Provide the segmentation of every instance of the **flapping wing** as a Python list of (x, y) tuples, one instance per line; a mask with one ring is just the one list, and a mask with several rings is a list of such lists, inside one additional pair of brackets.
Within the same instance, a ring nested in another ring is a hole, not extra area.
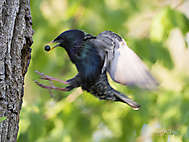
[[(110, 31), (106, 31), (101, 33), (97, 36), (97, 39), (101, 40), (107, 45), (107, 49), (106, 46), (103, 47), (109, 57), (106, 58), (107, 62), (106, 70), (108, 71), (111, 77), (114, 81), (119, 83), (122, 84), (130, 86), (135, 86), (146, 89), (155, 89), (158, 84), (157, 82), (150, 73), (145, 65), (139, 57), (129, 48), (128, 47), (124, 39), (121, 38), (121, 37), (114, 33)], [(107, 44), (108, 41), (111, 41), (111, 45), (110, 43)]]

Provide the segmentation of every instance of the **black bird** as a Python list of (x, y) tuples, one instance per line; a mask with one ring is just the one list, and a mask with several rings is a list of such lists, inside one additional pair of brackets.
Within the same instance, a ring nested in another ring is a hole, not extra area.
[(134, 109), (139, 109), (140, 105), (135, 102), (126, 96), (112, 88), (109, 84), (107, 78), (107, 71), (113, 80), (121, 84), (128, 85), (137, 86), (141, 88), (150, 89), (154, 89), (158, 84), (156, 80), (152, 76), (138, 56), (128, 47), (124, 39), (115, 33), (110, 31), (101, 32), (97, 37), (79, 30), (69, 30), (62, 33), (51, 42), (57, 43), (53, 48), (60, 46), (66, 50), (68, 55), (70, 59), (76, 66), (78, 73), (75, 77), (67, 81), (70, 85), (65, 88), (69, 91), (76, 87), (80, 87), (88, 92), (101, 99), (105, 100), (118, 101), (126, 103)]

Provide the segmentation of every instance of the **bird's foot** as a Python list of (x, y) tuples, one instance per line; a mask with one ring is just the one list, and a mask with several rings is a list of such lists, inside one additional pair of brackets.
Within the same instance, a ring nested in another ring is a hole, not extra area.
[(70, 86), (68, 86), (64, 88), (55, 87), (52, 81), (56, 81), (64, 84), (69, 84), (69, 82), (58, 79), (50, 76), (46, 75), (45, 74), (38, 71), (35, 71), (36, 73), (40, 75), (40, 79), (46, 80), (50, 81), (51, 85), (52, 86), (45, 85), (41, 83), (40, 83), (37, 81), (35, 81), (36, 84), (41, 87), (49, 90), (53, 90), (66, 91), (70, 91)]
[(70, 84), (66, 81), (64, 81), (50, 76), (46, 75), (45, 74), (38, 71), (35, 71), (36, 73), (40, 75), (40, 79), (52, 81), (56, 81), (64, 84)]
[(41, 87), (47, 89), (51, 90), (51, 89), (55, 90), (64, 91), (68, 91), (70, 90), (66, 88), (62, 88), (56, 87), (54, 85), (50, 86), (45, 85), (40, 83), (37, 81), (35, 81), (36, 84)]

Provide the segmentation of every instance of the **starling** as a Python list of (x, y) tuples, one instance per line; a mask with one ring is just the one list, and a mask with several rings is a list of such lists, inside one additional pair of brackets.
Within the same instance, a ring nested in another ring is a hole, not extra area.
[(77, 67), (78, 73), (75, 77), (67, 81), (69, 85), (66, 88), (67, 92), (77, 87), (80, 87), (88, 92), (89, 92), (100, 99), (104, 100), (119, 101), (127, 104), (134, 109), (139, 109), (140, 105), (135, 102), (123, 94), (117, 91), (111, 87), (107, 79), (107, 73), (109, 73), (112, 80), (118, 83), (125, 85), (131, 86), (135, 86), (146, 89), (153, 89), (157, 87), (158, 83), (153, 77), (150, 73), (147, 68), (141, 60), (127, 45), (124, 39), (115, 33), (110, 31), (105, 31), (96, 36), (86, 33), (80, 30), (69, 30), (62, 33), (53, 40), (52, 42), (57, 44), (52, 48), (59, 47), (63, 47), (66, 51), (72, 63)]

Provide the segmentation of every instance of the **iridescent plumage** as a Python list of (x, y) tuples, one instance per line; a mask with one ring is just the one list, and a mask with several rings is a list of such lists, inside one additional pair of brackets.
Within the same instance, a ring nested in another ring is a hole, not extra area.
[(68, 80), (69, 84), (67, 87), (68, 90), (81, 86), (83, 90), (85, 90), (89, 92), (100, 99), (116, 101), (120, 101), (126, 103), (133, 108), (138, 109), (140, 105), (130, 99), (126, 96), (117, 91), (110, 86), (107, 79), (107, 71), (113, 80), (119, 83), (126, 85), (130, 85), (137, 86), (141, 88), (150, 89), (154, 89), (158, 84), (156, 80), (152, 76), (138, 56), (129, 48), (127, 46), (125, 40), (116, 34), (110, 31), (106, 31), (101, 33), (97, 36), (93, 36), (79, 30), (70, 30), (64, 32), (57, 37), (53, 42), (59, 43), (55, 46), (60, 46), (64, 48), (67, 52), (71, 60), (77, 67), (78, 73), (74, 78)]

